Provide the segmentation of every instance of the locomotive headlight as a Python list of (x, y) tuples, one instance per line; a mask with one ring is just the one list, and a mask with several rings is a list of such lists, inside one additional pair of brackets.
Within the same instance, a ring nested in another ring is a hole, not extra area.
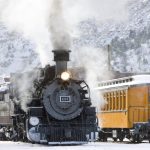
[(39, 118), (35, 117), (30, 117), (29, 122), (32, 126), (35, 126), (39, 124)]
[(67, 72), (63, 72), (61, 75), (61, 79), (65, 81), (66, 81), (70, 79), (70, 74)]

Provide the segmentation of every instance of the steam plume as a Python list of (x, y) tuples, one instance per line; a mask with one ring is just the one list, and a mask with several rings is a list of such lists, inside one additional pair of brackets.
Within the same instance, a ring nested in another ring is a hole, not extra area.
[[(25, 37), (30, 39), (35, 42), (37, 46), (36, 51), (39, 55), (42, 66), (45, 66), (46, 64), (51, 62), (52, 58), (50, 51), (52, 47), (56, 49), (69, 49), (71, 45), (71, 35), (77, 30), (76, 26), (80, 21), (85, 20), (90, 18), (94, 18), (99, 21), (114, 20), (120, 21), (121, 20), (127, 19), (126, 3), (130, 0), (67, 0), (8, 0), (0, 0), (0, 17), (1, 21), (8, 25), (9, 30), (14, 30), (23, 33)], [(90, 47), (88, 48), (83, 47), (79, 50), (73, 49), (72, 57), (77, 52), (78, 57), (74, 58), (79, 66), (85, 66), (87, 74), (86, 77), (88, 84), (90, 84), (91, 89), (95, 87), (99, 78), (106, 75), (105, 66), (102, 60), (105, 55), (101, 50), (95, 49)], [(22, 83), (18, 84), (26, 91), (31, 88), (27, 85)], [(92, 99), (97, 100), (97, 95), (95, 99), (96, 94), (92, 91)], [(24, 108), (27, 101), (25, 99), (22, 104)], [(73, 33), (68, 32), (72, 28)], [(51, 44), (49, 38), (49, 37), (51, 37)], [(26, 83), (26, 76), (24, 80)], [(26, 87), (22, 87), (23, 85)], [(103, 101), (100, 102), (103, 103)]]
[(22, 110), (25, 110), (23, 111), (27, 112), (27, 105), (31, 102), (32, 98), (32, 94), (33, 94), (35, 89), (34, 88), (34, 82), (33, 82), (38, 76), (38, 72), (39, 74), (38, 70), (33, 70), (35, 71), (30, 72), (15, 74), (13, 74), (11, 78), (11, 82), (12, 82), (14, 87), (13, 92), (14, 95), (12, 95), (16, 97), (13, 99), (15, 103), (21, 106)]
[[(10, 30), (10, 31), (14, 30), (21, 33), (27, 38), (34, 42), (35, 42), (37, 48), (35, 49), (39, 56), (41, 63), (43, 67), (47, 64), (52, 62), (52, 56), (49, 50), (53, 48), (66, 48), (70, 47), (71, 41), (71, 37), (77, 32), (78, 34), (78, 30), (76, 27), (79, 22), (90, 18), (94, 18), (98, 21), (106, 21), (110, 19), (118, 21), (122, 20), (126, 20), (128, 15), (126, 7), (127, 2), (132, 0), (73, 0), (0, 0), (0, 19)], [(51, 33), (51, 43), (49, 39)], [(59, 44), (63, 42), (65, 44)]]
[(35, 51), (39, 56), (41, 64), (43, 67), (47, 64), (51, 62), (52, 58), (49, 50), (52, 48), (51, 43), (49, 39), (49, 31), (47, 25), (47, 21), (49, 13), (49, 7), (51, 0), (4, 0), (0, 0), (0, 22), (1, 22), (7, 26), (10, 32), (13, 31), (18, 32), (24, 36), (25, 38), (29, 40), (36, 46)]
[[(79, 49), (76, 49), (76, 51), (73, 51), (73, 57), (75, 57), (73, 61), (76, 61), (76, 63), (77, 66), (81, 66), (81, 67), (85, 68), (86, 72), (86, 74), (85, 79), (90, 87), (91, 93), (92, 104), (98, 108), (98, 111), (105, 103), (105, 102), (100, 92), (94, 89), (96, 88), (99, 81), (108, 79), (112, 77), (114, 75), (108, 70), (107, 55), (108, 55), (106, 50), (105, 52), (103, 49), (101, 49), (90, 47), (83, 47)], [(77, 61), (75, 60), (79, 60)]]
[(69, 34), (66, 22), (63, 16), (63, 11), (62, 4), (61, 0), (53, 0), (51, 5), (50, 12), (49, 24), (49, 28), (51, 35), (51, 41), (54, 48), (55, 49), (69, 49), (71, 45), (71, 43), (70, 34)]

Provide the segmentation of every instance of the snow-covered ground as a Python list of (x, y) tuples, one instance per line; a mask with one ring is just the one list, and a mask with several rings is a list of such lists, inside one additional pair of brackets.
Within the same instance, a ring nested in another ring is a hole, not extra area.
[(33, 144), (17, 142), (0, 142), (0, 149), (3, 150), (35, 150), (134, 150), (149, 150), (150, 148), (150, 143), (144, 142), (146, 143), (136, 144), (129, 144), (128, 142), (124, 143), (116, 143), (106, 142), (108, 143), (102, 142), (90, 143), (85, 145), (71, 146), (51, 146), (43, 145)]

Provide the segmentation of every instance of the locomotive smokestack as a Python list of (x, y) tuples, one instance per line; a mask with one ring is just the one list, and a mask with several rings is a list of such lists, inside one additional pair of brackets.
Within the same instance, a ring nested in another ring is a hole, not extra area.
[(61, 73), (67, 71), (67, 61), (69, 61), (69, 53), (72, 51), (68, 50), (53, 50), (54, 56), (54, 60), (56, 63), (56, 76), (59, 77), (61, 76)]

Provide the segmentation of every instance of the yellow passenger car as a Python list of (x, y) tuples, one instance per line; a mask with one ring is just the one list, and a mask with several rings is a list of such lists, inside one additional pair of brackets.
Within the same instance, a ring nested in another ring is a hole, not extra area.
[(102, 93), (104, 98), (106, 102), (106, 104), (104, 107), (97, 115), (100, 121), (100, 125), (101, 129), (99, 134), (100, 140), (105, 141), (107, 140), (107, 137), (112, 137), (115, 142), (118, 138), (121, 142), (125, 137), (127, 138), (134, 142), (140, 142), (145, 139), (148, 139), (150, 143), (150, 75), (136, 75), (138, 76), (133, 76), (122, 78), (106, 81), (99, 83), (97, 90), (98, 89)]

